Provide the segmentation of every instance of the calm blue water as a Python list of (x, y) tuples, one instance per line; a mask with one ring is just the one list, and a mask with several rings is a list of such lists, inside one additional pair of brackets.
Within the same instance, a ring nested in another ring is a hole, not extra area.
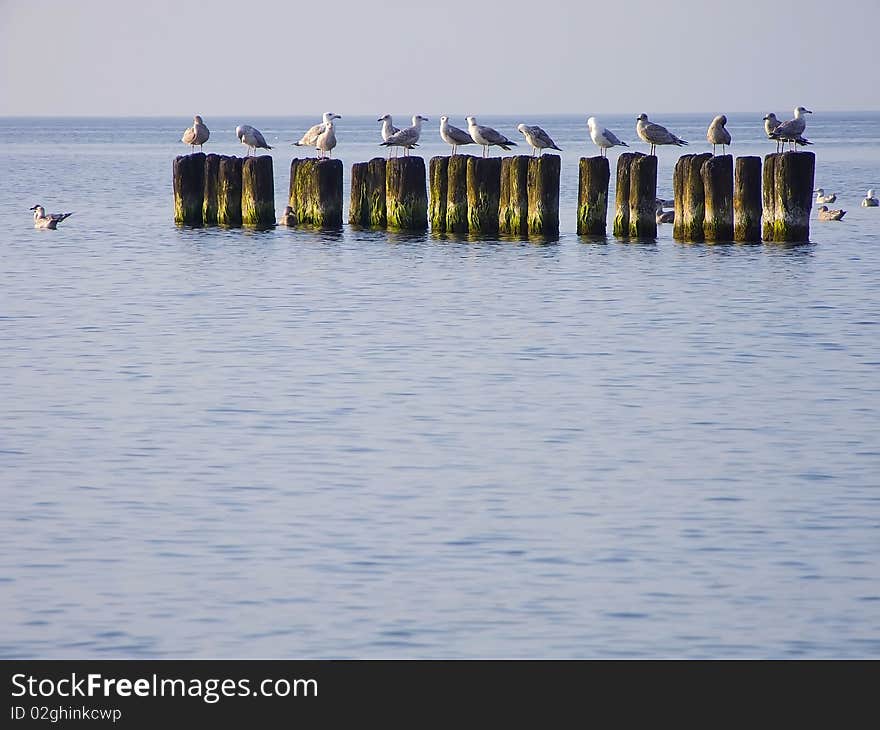
[[(437, 240), (429, 234), (178, 229), (172, 224), (171, 163), (189, 119), (0, 119), (0, 496), (0, 657), (880, 657), (880, 210), (858, 207), (867, 187), (880, 188), (880, 114), (816, 115), (808, 120), (820, 184), (849, 212), (842, 223), (814, 223), (810, 245), (681, 245), (664, 225), (655, 244), (581, 241), (574, 233), (578, 156), (594, 154), (582, 117), (480, 119), (514, 136), (516, 122), (542, 123), (563, 148), (561, 235), (552, 243)], [(208, 152), (240, 153), (231, 129), (242, 120), (260, 127), (275, 147), (276, 209), (282, 210), (293, 141), (314, 119), (211, 119)], [(348, 164), (377, 154), (374, 118), (341, 119), (337, 155)], [(735, 154), (766, 154), (760, 114), (730, 115)], [(710, 114), (657, 118), (702, 152)], [(28, 208), (39, 201), (51, 211), (76, 211), (57, 232), (33, 230)], [(671, 171), (680, 149), (660, 152), (660, 193), (671, 198)], [(430, 114), (422, 155), (446, 153), (435, 132), (439, 114)], [(624, 139), (635, 142), (633, 116), (602, 119)]]

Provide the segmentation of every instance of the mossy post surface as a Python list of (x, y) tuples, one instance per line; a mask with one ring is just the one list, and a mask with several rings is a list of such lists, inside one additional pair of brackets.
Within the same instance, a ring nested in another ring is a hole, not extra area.
[(194, 226), (203, 226), (203, 218), (204, 186), (205, 168), (205, 154), (200, 152), (176, 157), (173, 163), (173, 189), (175, 209), (174, 220), (176, 224)]
[(523, 236), (528, 234), (528, 177), (530, 156), (524, 155), (502, 157), (499, 208), (499, 233)]
[(446, 232), (447, 193), (448, 184), (448, 169), (449, 157), (443, 156), (435, 156), (430, 159), (429, 166), (429, 220), (432, 231), (439, 232)]
[(657, 231), (656, 215), (657, 159), (655, 155), (643, 155), (632, 162), (630, 171), (629, 214), (629, 237), (637, 239), (656, 239)]
[(467, 175), (466, 179), (468, 212), (468, 232), (478, 234), (497, 234), (499, 229), (499, 215), (501, 172), (501, 158), (482, 158), (470, 156), (467, 163)]
[(242, 226), (242, 158), (231, 156), (221, 156), (218, 169), (217, 201), (217, 224), (227, 226)]
[(351, 184), (349, 218), (350, 224), (368, 228), (385, 228), (387, 223), (386, 210), (386, 201), (385, 158), (376, 157), (368, 162), (353, 163), (351, 173)]
[(703, 164), (712, 157), (711, 153), (682, 155), (677, 162), (673, 173), (674, 207), (673, 238), (678, 241), (689, 242), (700, 242), (704, 240), (705, 204), (705, 192), (702, 173)]
[(711, 156), (703, 165), (701, 169), (705, 198), (704, 239), (711, 242), (733, 242), (733, 157), (729, 155)]
[(205, 160), (205, 172), (203, 202), (203, 221), (205, 225), (216, 225), (218, 222), (218, 187), (219, 177), (220, 155), (211, 153), (206, 155)]
[(340, 159), (328, 159), (307, 158), (291, 160), (288, 204), (292, 210), (297, 225), (331, 229), (341, 227), (343, 207), (343, 165)]
[(428, 206), (425, 163), (422, 157), (411, 156), (394, 158), (386, 162), (386, 198), (387, 226), (394, 229), (407, 230), (426, 230), (428, 221)]
[(629, 237), (630, 207), (629, 201), (631, 168), (634, 160), (644, 156), (641, 152), (621, 153), (618, 158), (616, 173), (616, 184), (615, 217), (613, 227), (613, 235), (619, 237)]
[(776, 163), (779, 158), (778, 152), (765, 155), (763, 169), (762, 202), (762, 238), (767, 241), (773, 241), (774, 227), (777, 215), (775, 191)]
[[(815, 168), (815, 154), (811, 152), (785, 152), (769, 155), (765, 159), (765, 174), (764, 178), (765, 192), (764, 240), (768, 241), (796, 243), (809, 241), (809, 222), (812, 205)], [(768, 221), (766, 200), (768, 181), (768, 167), (772, 171), (773, 219)]]
[(473, 156), (467, 155), (455, 155), (450, 157), (447, 166), (446, 232), (467, 233), (468, 229), (467, 171), (468, 161)]
[(741, 242), (761, 242), (762, 195), (761, 175), (762, 169), (760, 157), (751, 156), (737, 158), (735, 163), (733, 209), (734, 215), (734, 241)]
[(579, 177), (577, 223), (577, 234), (582, 235), (598, 235), (602, 236), (606, 234), (609, 184), (610, 180), (610, 166), (607, 157), (596, 156), (589, 158), (581, 158), (579, 162)]
[(245, 157), (242, 166), (242, 224), (264, 228), (275, 226), (274, 189), (274, 174), (272, 157), (268, 155)]
[(559, 230), (559, 203), (561, 159), (559, 155), (543, 154), (538, 157), (530, 159), (529, 164), (528, 187), (528, 230), (530, 234), (557, 234)]

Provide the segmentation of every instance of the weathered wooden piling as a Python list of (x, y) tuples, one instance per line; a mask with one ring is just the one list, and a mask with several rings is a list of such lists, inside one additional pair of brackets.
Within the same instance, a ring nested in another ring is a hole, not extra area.
[(242, 226), (242, 158), (231, 156), (221, 156), (218, 168), (217, 195), (217, 221), (219, 225)]
[(454, 155), (449, 158), (447, 165), (447, 182), (446, 223), (445, 228), (446, 232), (463, 233), (468, 233), (467, 171), (470, 155)]
[(355, 225), (367, 228), (385, 228), (387, 224), (386, 203), (386, 159), (381, 157), (376, 157), (368, 162), (354, 163), (351, 170), (351, 182), (349, 216), (349, 223)]
[(496, 234), (499, 229), (499, 212), (501, 169), (501, 158), (484, 158), (469, 156), (467, 164), (467, 174), (468, 232), (476, 234)]
[(579, 177), (577, 223), (577, 234), (582, 235), (606, 235), (606, 229), (609, 185), (610, 177), (610, 167), (607, 157), (596, 156), (589, 158), (581, 158), (579, 162)]
[(446, 232), (446, 224), (448, 179), (448, 169), (449, 157), (443, 156), (435, 156), (430, 159), (429, 164), (429, 219), (431, 230), (437, 232)]
[(203, 214), (205, 167), (205, 154), (200, 152), (176, 157), (173, 163), (173, 188), (175, 208), (174, 220), (177, 224), (193, 226), (203, 226)]
[(814, 190), (815, 154), (811, 152), (785, 152), (769, 154), (765, 157), (763, 180), (763, 237), (764, 241), (783, 242), (805, 242), (809, 240), (809, 222)]
[(428, 207), (425, 164), (422, 157), (411, 156), (394, 158), (386, 162), (386, 197), (387, 227), (405, 230), (423, 230), (427, 228), (427, 211)]
[(205, 170), (203, 204), (203, 221), (205, 225), (216, 225), (218, 221), (218, 181), (219, 175), (220, 155), (212, 153), (205, 156)]
[(705, 200), (705, 212), (703, 230), (705, 240), (712, 242), (725, 241), (733, 241), (733, 159), (731, 155), (711, 156), (703, 165), (701, 169)]
[(267, 155), (244, 158), (242, 166), (242, 224), (260, 227), (270, 227), (275, 225), (274, 191), (274, 175), (272, 157)]
[(530, 234), (557, 234), (559, 230), (559, 199), (561, 159), (559, 155), (545, 154), (529, 160), (528, 187), (528, 230)]
[(297, 225), (321, 228), (339, 228), (342, 224), (343, 202), (343, 166), (341, 160), (326, 158), (306, 158), (291, 160), (288, 203), (291, 208)]
[(613, 227), (613, 235), (619, 237), (629, 237), (630, 207), (629, 198), (630, 190), (631, 168), (634, 161), (644, 155), (639, 152), (619, 154), (616, 173), (616, 186), (615, 217)]
[(499, 233), (523, 236), (528, 233), (528, 181), (530, 156), (524, 155), (501, 157), (501, 171), (499, 207)]
[(761, 231), (762, 201), (761, 192), (761, 160), (759, 156), (737, 157), (735, 167), (733, 204), (734, 212), (734, 241), (741, 242), (761, 242)]
[(655, 239), (657, 234), (656, 210), (657, 172), (657, 157), (653, 155), (644, 155), (632, 161), (630, 169), (629, 212), (629, 238), (646, 239)]
[(674, 207), (673, 238), (678, 241), (699, 242), (704, 240), (705, 204), (705, 193), (702, 172), (703, 164), (712, 157), (711, 153), (682, 155), (676, 163), (673, 174)]

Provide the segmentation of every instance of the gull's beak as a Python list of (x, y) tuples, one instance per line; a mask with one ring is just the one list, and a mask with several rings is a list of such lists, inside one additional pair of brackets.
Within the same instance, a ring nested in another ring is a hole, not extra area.
[(384, 119), (382, 118), (380, 118), (375, 121), (380, 122), (384, 121)]
[(28, 209), (31, 211), (32, 211), (36, 210), (37, 206), (36, 205), (30, 208)]
[(343, 118), (339, 115), (334, 115), (334, 118), (336, 119), (340, 119)]
[(814, 113), (811, 110), (805, 109), (805, 112), (808, 113)]

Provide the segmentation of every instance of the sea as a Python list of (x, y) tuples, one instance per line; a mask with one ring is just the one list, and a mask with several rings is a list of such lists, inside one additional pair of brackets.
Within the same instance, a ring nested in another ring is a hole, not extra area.
[[(811, 221), (809, 244), (682, 244), (662, 224), (654, 242), (580, 238), (576, 233), (578, 158), (595, 155), (583, 115), (477, 116), (520, 143), (511, 153), (530, 153), (515, 125), (540, 123), (563, 149), (559, 237), (509, 240), (356, 230), (184, 228), (173, 224), (172, 164), (192, 114), (171, 118), (0, 118), (0, 658), (880, 658), (880, 209), (859, 207), (868, 187), (880, 189), (880, 114), (813, 111), (806, 132), (816, 156), (816, 182), (848, 212), (840, 222)], [(261, 129), (273, 150), (276, 215), (284, 210), (291, 158), (314, 153), (291, 145), (320, 115), (204, 119), (212, 134), (203, 151), (243, 155), (233, 129), (242, 122)], [(346, 213), (351, 163), (385, 155), (375, 116), (351, 116), (338, 108), (336, 156), (344, 162)], [(691, 144), (659, 149), (658, 194), (672, 199), (672, 171), (678, 154), (709, 151), (704, 132), (715, 112), (651, 116)], [(759, 111), (727, 114), (735, 156), (772, 153)], [(635, 135), (635, 113), (598, 117), (634, 150), (648, 152)], [(439, 113), (419, 109), (428, 118), (417, 155), (449, 154), (438, 134)], [(50, 212), (74, 212), (56, 231), (34, 230), (29, 208), (39, 202)]]

